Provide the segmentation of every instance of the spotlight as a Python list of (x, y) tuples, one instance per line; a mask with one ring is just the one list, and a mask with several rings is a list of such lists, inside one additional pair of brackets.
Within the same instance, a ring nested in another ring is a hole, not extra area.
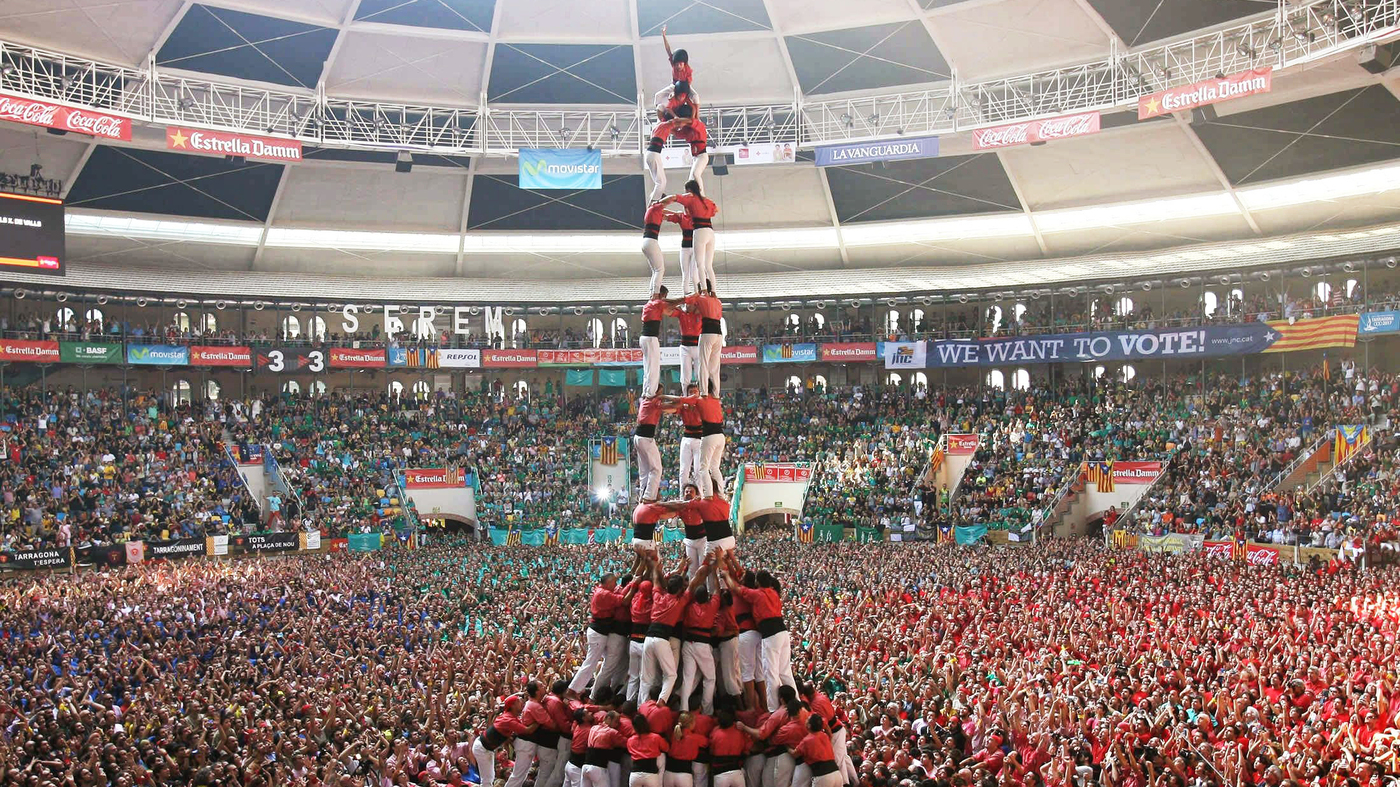
[(104, 295), (98, 295), (95, 302), (99, 305), (104, 305), (108, 303), (108, 296)]
[(65, 303), (68, 299), (68, 294), (61, 292), (56, 294), (55, 299), (58, 303)]
[(904, 135), (905, 131), (905, 129), (901, 127), (897, 129), (897, 135)]
[(220, 301), (216, 301), (215, 306), (216, 310), (221, 311), (225, 310), (227, 306), (227, 302), (223, 300), (218, 300)]
[(179, 309), (185, 309), (188, 303), (182, 299), (176, 301), (176, 307)]
[(1397, 257), (1392, 256), (1382, 260), (1388, 269), (1395, 269), (1397, 266)]
[(185, 112), (193, 109), (195, 103), (193, 99), (188, 97), (180, 97), (177, 102), (177, 109), (181, 112)]
[(1148, 281), (1145, 281), (1140, 284), (1142, 290), (1146, 292), (1147, 291), (1151, 291), (1153, 287), (1152, 283)]
[(1184, 289), (1188, 289), (1193, 285), (1189, 279), (1183, 278), (1180, 282), (1180, 286)]
[(853, 127), (853, 120), (852, 116), (848, 113), (843, 113), (840, 118), (841, 123), (843, 124), (845, 128), (849, 129)]
[(18, 300), (23, 300), (28, 294), (26, 290), (22, 289), (16, 289), (14, 292), (14, 298)]
[(9, 76), (15, 73), (16, 69), (14, 65), (6, 63), (3, 67), (0, 67), (0, 75)]
[(396, 158), (395, 171), (398, 173), (407, 173), (411, 172), (413, 164), (413, 159), (411, 154), (406, 151), (399, 151)]
[(148, 302), (146, 298), (142, 297), (138, 297), (135, 304), (139, 307), (145, 307)]

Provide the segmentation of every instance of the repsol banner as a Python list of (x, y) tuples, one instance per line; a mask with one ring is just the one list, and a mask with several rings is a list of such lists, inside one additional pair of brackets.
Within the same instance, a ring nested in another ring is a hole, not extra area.
[(14, 570), (58, 569), (69, 568), (74, 565), (74, 556), (72, 548), (66, 547), (44, 549), (20, 552), (0, 552), (0, 569)]
[(145, 558), (150, 560), (159, 559), (168, 559), (198, 556), (206, 554), (206, 540), (202, 538), (185, 538), (163, 541), (151, 541), (145, 542)]
[(300, 545), (299, 533), (293, 532), (283, 533), (263, 533), (232, 537), (230, 541), (232, 546), (240, 552), (264, 552), (294, 550), (299, 549)]
[(1053, 363), (1150, 359), (1201, 358), (1265, 352), (1282, 335), (1264, 322), (1233, 325), (1159, 329), (1136, 331), (1110, 331), (1044, 335), (999, 339), (934, 341), (929, 343), (927, 362), (928, 368), (943, 368), (1033, 363)]

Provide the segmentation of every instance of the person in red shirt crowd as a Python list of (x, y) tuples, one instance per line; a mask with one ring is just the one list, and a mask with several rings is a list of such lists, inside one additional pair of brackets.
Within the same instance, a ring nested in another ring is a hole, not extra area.
[[(690, 601), (692, 593), (703, 584), (716, 564), (707, 560), (687, 586), (684, 576), (684, 562), (679, 572), (662, 577), (660, 566), (653, 566), (653, 593), (651, 621), (644, 644), (639, 689), (639, 696), (649, 696), (650, 688), (659, 681), (661, 686), (660, 700), (664, 702), (669, 699), (677, 679), (677, 664), (680, 623), (686, 606)], [(671, 639), (676, 639), (677, 645), (673, 648)]]
[[(621, 731), (622, 722), (618, 711), (610, 711), (601, 712), (602, 718), (589, 731), (582, 777), (584, 787), (613, 787), (609, 774), (609, 765), (618, 752), (625, 749), (629, 737)], [(482, 785), (488, 785), (492, 782), (484, 775)]]
[(661, 502), (644, 500), (635, 507), (632, 518), (633, 526), (633, 536), (632, 545), (639, 555), (652, 561), (656, 559), (655, 529), (660, 522), (677, 517), (685, 503), (679, 501)]
[[(576, 696), (594, 677), (594, 673), (609, 655), (609, 636), (612, 631), (612, 624), (617, 606), (628, 604), (641, 583), (633, 579), (620, 593), (617, 589), (617, 575), (609, 573), (604, 575), (600, 583), (594, 590), (590, 599), (591, 621), (586, 633), (587, 647), (585, 659), (569, 685), (569, 690)], [(621, 663), (621, 653), (617, 653), (613, 660), (615, 665), (608, 665), (607, 674), (612, 675)], [(634, 575), (642, 569), (641, 561), (636, 561), (633, 570)]]
[[(698, 404), (688, 404), (689, 400), (698, 400), (698, 386), (689, 382), (686, 387), (687, 396), (676, 401), (676, 409), (682, 420), (683, 432), (680, 440), (679, 461), (680, 468), (679, 481), (683, 490), (690, 485), (695, 485), (697, 497), (699, 492), (702, 451), (703, 425)], [(704, 544), (698, 544), (698, 551), (692, 554), (690, 550), (693, 545), (687, 541), (687, 556), (693, 557), (693, 565), (698, 566), (699, 559), (704, 555)], [(686, 362), (687, 352), (691, 349), (682, 345), (682, 378), (686, 379)], [(682, 319), (692, 316), (681, 310)]]
[(547, 775), (553, 770), (559, 734), (553, 718), (544, 705), (545, 687), (540, 681), (531, 680), (526, 685), (525, 692), (527, 699), (520, 717), (522, 723), (532, 727), (533, 731), (518, 735), (515, 746), (515, 758), (513, 767), (504, 787), (520, 787), (524, 782), (533, 764), (537, 761), (539, 773)]
[(781, 587), (776, 578), (766, 571), (758, 571), (755, 578), (758, 588), (750, 588), (738, 583), (734, 577), (743, 576), (743, 570), (730, 551), (729, 556), (729, 571), (720, 573), (732, 592), (748, 601), (752, 605), (756, 627), (762, 636), (761, 653), (769, 709), (776, 712), (779, 700), (778, 685), (792, 687), (795, 693), (796, 683), (792, 673), (791, 656), (791, 639), (782, 615)]
[(667, 757), (662, 787), (694, 787), (696, 780), (696, 770), (705, 768), (705, 763), (700, 761), (702, 754), (708, 747), (708, 736), (696, 728), (695, 718), (691, 713), (683, 712), (679, 716), (671, 734), (671, 746)]
[(808, 733), (793, 750), (795, 756), (806, 770), (809, 778), (801, 778), (794, 776), (793, 787), (806, 787), (809, 783), (813, 787), (841, 787), (843, 780), (842, 774), (836, 763), (836, 755), (833, 739), (826, 731), (824, 721), (820, 715), (814, 713), (807, 718)]
[(651, 620), (652, 595), (653, 583), (649, 580), (642, 580), (639, 584), (639, 588), (630, 605), (630, 632), (628, 646), (628, 665), (626, 679), (625, 700), (637, 700), (640, 688), (640, 678), (646, 632)]
[(778, 693), (780, 704), (758, 729), (741, 723), (740, 728), (766, 745), (766, 760), (763, 771), (763, 784), (767, 787), (777, 786), (790, 787), (797, 762), (791, 751), (805, 738), (808, 712), (797, 698), (795, 688), (783, 685)]
[(565, 769), (564, 787), (583, 787), (582, 773), (586, 762), (589, 734), (593, 725), (593, 714), (580, 704), (572, 712), (572, 738), (570, 738), (570, 752)]
[[(724, 484), (722, 464), (726, 441), (724, 433), (724, 411), (719, 395), (710, 395), (677, 397), (665, 396), (668, 406), (676, 408), (693, 408), (700, 419), (700, 447), (699, 466), (694, 470), (702, 497), (710, 497), (723, 494)], [(734, 544), (730, 543), (723, 549), (732, 549)], [(707, 544), (707, 550), (715, 545)], [(713, 538), (707, 532), (707, 539)]]
[(738, 652), (739, 648), (738, 636), (739, 630), (735, 612), (734, 597), (729, 590), (719, 587), (719, 604), (714, 626), (715, 659), (718, 665), (718, 679), (725, 694), (735, 698), (743, 696), (743, 686)]
[[(685, 192), (674, 197), (674, 201), (683, 207), (693, 226), (694, 234), (694, 254), (698, 273), (697, 290), (704, 291), (713, 291), (716, 286), (714, 270), (715, 236), (713, 228), (713, 217), (718, 213), (718, 205), (703, 195), (700, 182), (695, 176), (684, 185)], [(685, 134), (695, 134), (696, 130), (689, 130)], [(705, 142), (700, 140), (699, 145), (704, 146)], [(692, 141), (693, 146), (698, 143)]]
[(684, 300), (686, 310), (698, 315), (701, 319), (698, 356), (699, 362), (699, 392), (701, 396), (710, 395), (718, 396), (720, 389), (720, 370), (723, 342), (723, 304), (715, 295), (713, 289), (704, 290), (688, 296)]
[(557, 734), (553, 766), (548, 773), (537, 774), (536, 783), (541, 787), (561, 787), (565, 776), (565, 768), (571, 753), (573, 726), (572, 710), (567, 697), (568, 682), (559, 678), (551, 684), (549, 693), (543, 698), (543, 703), (552, 721), (551, 727)]
[[(660, 385), (660, 341), (662, 320), (675, 310), (667, 299), (668, 288), (660, 284), (659, 274), (654, 267), (654, 275), (655, 285), (642, 310), (642, 328), (639, 344), (643, 357), (643, 399), (654, 397), (658, 393)], [(650, 423), (654, 426), (656, 421), (645, 421), (639, 412), (639, 424)]]
[[(717, 712), (715, 729), (708, 734), (711, 782), (713, 787), (746, 787), (746, 763), (752, 747), (752, 742), (749, 736), (737, 726), (735, 712), (729, 708), (722, 708)], [(762, 723), (754, 718), (754, 723)]]
[[(483, 733), (473, 742), (472, 751), (483, 786), (493, 784), (495, 777), (495, 758), (502, 745), (520, 735), (531, 734), (537, 729), (537, 724), (526, 724), (518, 717), (525, 700), (518, 694), (507, 698), (503, 709), (491, 722)], [(595, 787), (607, 787), (600, 784)]]
[(850, 756), (847, 744), (848, 731), (837, 710), (826, 695), (810, 683), (803, 683), (798, 686), (799, 695), (815, 715), (820, 717), (830, 738), (830, 744), (834, 753), (834, 761), (844, 781), (854, 782), (858, 781), (858, 775)]
[(691, 697), (698, 681), (701, 687), (701, 710), (707, 714), (712, 713), (716, 684), (716, 671), (713, 645), (715, 620), (718, 613), (720, 599), (703, 586), (697, 589), (691, 602), (684, 611), (682, 625), (681, 671), (683, 675), (680, 698), (682, 710), (690, 710)]
[[(699, 270), (697, 261), (694, 251), (694, 223), (688, 213), (682, 211), (676, 213), (668, 214), (667, 218), (680, 226), (682, 237), (679, 259), (681, 271), (682, 295), (688, 295), (699, 289)], [(685, 335), (685, 326), (683, 322), (682, 327), (682, 334), (683, 340)], [(698, 336), (698, 327), (691, 335)], [(683, 375), (682, 382), (688, 382)]]
[[(658, 498), (662, 469), (660, 453), (655, 441), (656, 431), (662, 414), (667, 408), (666, 400), (659, 396), (643, 396), (638, 402), (637, 424), (634, 430), (633, 444), (636, 448), (641, 502), (654, 502)], [(659, 378), (659, 359), (657, 365), (657, 378)]]
[(670, 749), (669, 740), (652, 731), (652, 727), (646, 715), (639, 713), (632, 719), (633, 731), (627, 742), (627, 749), (632, 761), (632, 770), (629, 780), (629, 787), (661, 787), (661, 756)]
[(641, 245), (642, 252), (648, 263), (651, 273), (648, 292), (654, 297), (662, 287), (665, 267), (664, 255), (659, 243), (659, 233), (664, 222), (671, 221), (679, 223), (681, 213), (666, 210), (667, 206), (677, 198), (672, 196), (650, 202), (644, 214), (643, 239)]

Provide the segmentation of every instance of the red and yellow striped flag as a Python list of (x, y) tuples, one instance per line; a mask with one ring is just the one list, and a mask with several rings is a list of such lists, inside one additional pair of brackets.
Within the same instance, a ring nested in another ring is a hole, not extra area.
[(1286, 320), (1269, 320), (1268, 325), (1280, 334), (1279, 338), (1263, 352), (1269, 353), (1355, 347), (1360, 315), (1352, 314), (1312, 319), (1300, 319), (1291, 323)]

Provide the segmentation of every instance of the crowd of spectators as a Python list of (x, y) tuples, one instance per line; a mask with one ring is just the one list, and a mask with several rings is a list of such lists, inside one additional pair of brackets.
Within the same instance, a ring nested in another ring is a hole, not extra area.
[[(1400, 769), (1397, 568), (1360, 571), (1334, 565), (1249, 567), (1199, 554), (1174, 556), (1114, 551), (1084, 540), (998, 550), (884, 543), (810, 546), (764, 537), (741, 543), (745, 564), (768, 567), (780, 578), (797, 679), (815, 684), (846, 715), (861, 787), (1012, 785), (1174, 787), (1273, 785), (1380, 787)], [(417, 550), (234, 561), (201, 558), (105, 571), (0, 578), (0, 785), (274, 787), (457, 785), (479, 780), (472, 744), (510, 693), (571, 675), (581, 659), (590, 590), (602, 572), (622, 567), (626, 551), (617, 547), (502, 547), (446, 540)]]

